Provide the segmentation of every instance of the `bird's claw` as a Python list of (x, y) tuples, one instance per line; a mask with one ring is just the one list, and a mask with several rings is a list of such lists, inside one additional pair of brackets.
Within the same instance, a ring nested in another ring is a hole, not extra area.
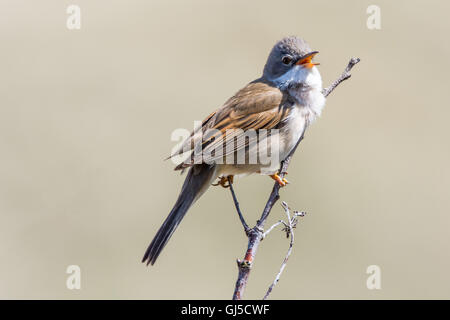
[[(283, 187), (290, 183), (289, 182), (286, 178), (282, 178), (277, 174), (273, 174), (275, 175), (270, 175), (271, 178), (277, 182), (278, 182), (278, 185), (279, 183), (280, 187)], [(286, 172), (285, 174), (287, 174)]]
[(225, 177), (225, 176), (220, 177), (218, 182), (211, 185), (216, 186), (220, 185), (224, 188), (229, 188), (230, 186), (230, 182), (232, 185), (233, 181), (233, 175)]

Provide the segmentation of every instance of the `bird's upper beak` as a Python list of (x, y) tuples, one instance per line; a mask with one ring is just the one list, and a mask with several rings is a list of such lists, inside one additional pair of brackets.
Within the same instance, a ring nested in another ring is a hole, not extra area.
[(312, 63), (312, 60), (315, 55), (319, 53), (318, 51), (314, 51), (309, 53), (299, 58), (297, 62), (294, 64), (299, 65), (301, 65), (306, 68), (311, 68), (316, 65), (319, 65), (319, 63)]

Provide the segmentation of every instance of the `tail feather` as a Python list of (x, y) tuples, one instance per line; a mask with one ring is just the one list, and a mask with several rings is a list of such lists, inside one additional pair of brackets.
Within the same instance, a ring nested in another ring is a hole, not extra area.
[(153, 265), (188, 210), (191, 206), (206, 190), (215, 178), (215, 167), (205, 164), (201, 164), (191, 167), (187, 175), (179, 196), (173, 208), (153, 239), (145, 253), (142, 262)]

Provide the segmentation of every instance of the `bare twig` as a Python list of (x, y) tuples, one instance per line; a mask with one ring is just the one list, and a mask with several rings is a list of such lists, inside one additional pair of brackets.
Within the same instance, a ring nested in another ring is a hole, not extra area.
[(351, 76), (350, 72), (353, 67), (358, 63), (360, 62), (360, 58), (351, 58), (346, 68), (339, 78), (334, 81), (330, 86), (322, 91), (323, 95), (326, 97), (342, 82), (345, 80), (349, 79)]
[(287, 237), (291, 236), (290, 237), (290, 242), (288, 250), (284, 259), (281, 265), (280, 269), (275, 278), (275, 279), (268, 289), (268, 290), (262, 300), (266, 300), (278, 282), (286, 266), (288, 259), (291, 254), (294, 242), (294, 233), (293, 229), (297, 226), (297, 220), (299, 216), (304, 216), (304, 213), (294, 212), (292, 219), (290, 215), (290, 210), (287, 204), (283, 200), (282, 205), (287, 217), (288, 224), (282, 221), (285, 226), (286, 227), (282, 230), (286, 232)]
[[(259, 244), (263, 238), (264, 234), (263, 228), (269, 214), (274, 204), (278, 201), (280, 185), (276, 182), (275, 182), (270, 195), (259, 220), (253, 228), (249, 228), (247, 232), (248, 240), (248, 245), (244, 260), (237, 260), (238, 268), (238, 278), (236, 282), (233, 298), (234, 300), (238, 300), (242, 299), (243, 293), (248, 281), (248, 279)], [(350, 77), (350, 70), (361, 60), (358, 58), (352, 58), (343, 72), (338, 79), (333, 82), (330, 86), (322, 91), (323, 95), (326, 97), (341, 83)], [(278, 174), (282, 180), (286, 173), (293, 155), (295, 152), (299, 144), (303, 140), (304, 132), (295, 146), (286, 158), (281, 163), (279, 174)], [(239, 207), (233, 190), (233, 199), (237, 208)], [(242, 215), (239, 210), (238, 212), (241, 217)]]
[(287, 225), (283, 220), (279, 220), (279, 221), (272, 225), (268, 230), (263, 233), (263, 239), (266, 238), (269, 233), (275, 228), (279, 225), (282, 224), (286, 227), (287, 227)]
[(228, 181), (230, 189), (237, 212), (240, 220), (243, 226), (245, 232), (247, 235), (250, 229), (244, 218), (240, 209), (239, 203), (235, 194), (233, 187), (233, 182), (231, 177), (228, 177)]

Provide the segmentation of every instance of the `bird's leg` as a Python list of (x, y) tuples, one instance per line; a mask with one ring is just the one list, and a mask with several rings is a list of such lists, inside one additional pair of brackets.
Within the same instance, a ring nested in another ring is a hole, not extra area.
[[(278, 182), (278, 183), (281, 187), (285, 186), (290, 183), (289, 182), (286, 178), (281, 178), (277, 173), (269, 176), (271, 177), (271, 178), (277, 182)], [(285, 176), (287, 173), (286, 171)]]
[[(220, 185), (224, 188), (226, 188), (230, 187), (230, 183), (233, 183), (233, 179), (234, 177), (235, 176), (231, 175), (226, 177), (224, 176), (220, 177), (218, 182), (211, 185), (216, 186)], [(228, 181), (228, 185), (227, 183)]]

